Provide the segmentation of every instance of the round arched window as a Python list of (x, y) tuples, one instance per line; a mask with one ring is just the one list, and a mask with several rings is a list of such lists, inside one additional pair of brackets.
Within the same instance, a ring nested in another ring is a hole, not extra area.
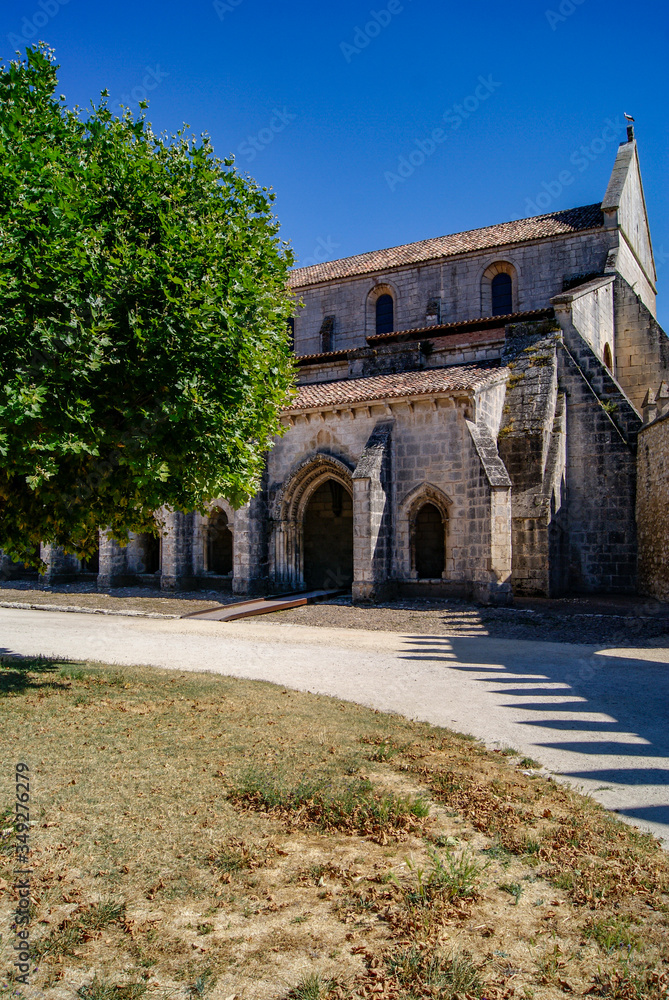
[(380, 334), (393, 332), (394, 328), (394, 303), (391, 294), (383, 294), (376, 300), (376, 333)]
[(512, 279), (510, 275), (506, 273), (498, 273), (493, 278), (491, 283), (492, 297), (492, 316), (507, 315), (513, 313), (512, 300)]

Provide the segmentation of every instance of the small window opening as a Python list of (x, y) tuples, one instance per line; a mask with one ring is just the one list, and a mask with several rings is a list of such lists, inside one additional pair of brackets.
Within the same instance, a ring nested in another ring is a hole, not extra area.
[(394, 304), (392, 296), (388, 294), (383, 294), (376, 300), (376, 333), (381, 334), (393, 332), (394, 328)]
[(497, 273), (492, 280), (492, 316), (511, 314), (513, 310), (512, 303), (512, 279), (510, 275), (505, 273)]
[(613, 371), (613, 365), (612, 354), (611, 349), (609, 344), (607, 343), (604, 348), (604, 352), (603, 359), (605, 364), (609, 371)]
[(439, 324), (441, 321), (441, 297), (433, 297), (428, 300), (426, 315), (426, 325)]
[(335, 316), (326, 316), (323, 321), (320, 332), (321, 350), (324, 354), (334, 350)]

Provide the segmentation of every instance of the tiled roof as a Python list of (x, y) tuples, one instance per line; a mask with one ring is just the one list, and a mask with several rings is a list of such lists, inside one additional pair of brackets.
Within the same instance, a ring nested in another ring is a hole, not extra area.
[[(506, 325), (523, 321), (554, 318), (554, 308), (550, 308), (441, 324), (433, 324), (427, 327), (414, 328), (383, 334), (374, 334), (366, 338), (368, 345), (374, 346), (392, 342), (411, 342), (422, 339), (431, 340), (437, 338), (444, 343), (449, 340), (456, 346), (469, 343), (472, 334), (486, 334), (504, 340)], [(295, 362), (300, 366), (340, 362), (357, 355), (365, 347), (295, 356)]]
[(454, 334), (480, 329), (499, 328), (503, 331), (507, 324), (554, 317), (554, 309), (550, 308), (527, 311), (489, 317), (484, 317), (445, 324), (434, 324), (428, 327), (423, 327), (381, 334), (371, 334), (366, 339), (370, 345), (387, 341), (416, 339), (420, 336), (427, 334), (428, 338), (443, 332)]
[(293, 270), (289, 277), (289, 285), (295, 289), (322, 282), (396, 268), (460, 254), (597, 228), (603, 227), (603, 215), (599, 203), (569, 210), (561, 211), (426, 240), (397, 247), (365, 253), (342, 259)]
[(290, 412), (298, 410), (320, 409), (388, 399), (472, 390), (497, 381), (508, 371), (492, 365), (463, 365), (375, 376), (303, 385), (299, 387), (297, 396), (283, 412)]

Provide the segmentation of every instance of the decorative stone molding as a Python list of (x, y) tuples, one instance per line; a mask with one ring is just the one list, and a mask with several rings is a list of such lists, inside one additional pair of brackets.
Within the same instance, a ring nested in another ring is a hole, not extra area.
[(352, 471), (346, 463), (331, 455), (320, 452), (301, 462), (276, 494), (270, 510), (270, 532), (269, 563), (270, 577), (279, 589), (304, 589), (303, 519), (306, 508), (313, 493), (327, 480), (337, 481), (353, 499)]

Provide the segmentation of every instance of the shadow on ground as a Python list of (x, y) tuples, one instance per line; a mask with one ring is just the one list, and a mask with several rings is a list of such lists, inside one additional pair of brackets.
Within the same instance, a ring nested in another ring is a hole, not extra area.
[(460, 637), (407, 636), (409, 647), (403, 659), (443, 662), (450, 670), (468, 673), (492, 695), (501, 696), (501, 711), (508, 711), (510, 721), (528, 728), (529, 741), (535, 746), (583, 756), (583, 767), (558, 771), (566, 777), (599, 782), (607, 786), (655, 786), (648, 799), (661, 801), (615, 810), (631, 819), (669, 825), (669, 664), (641, 656), (618, 657), (603, 649), (587, 650), (577, 647), (565, 658), (564, 647), (552, 653), (550, 643), (537, 644), (527, 651), (519, 651), (518, 644)]

